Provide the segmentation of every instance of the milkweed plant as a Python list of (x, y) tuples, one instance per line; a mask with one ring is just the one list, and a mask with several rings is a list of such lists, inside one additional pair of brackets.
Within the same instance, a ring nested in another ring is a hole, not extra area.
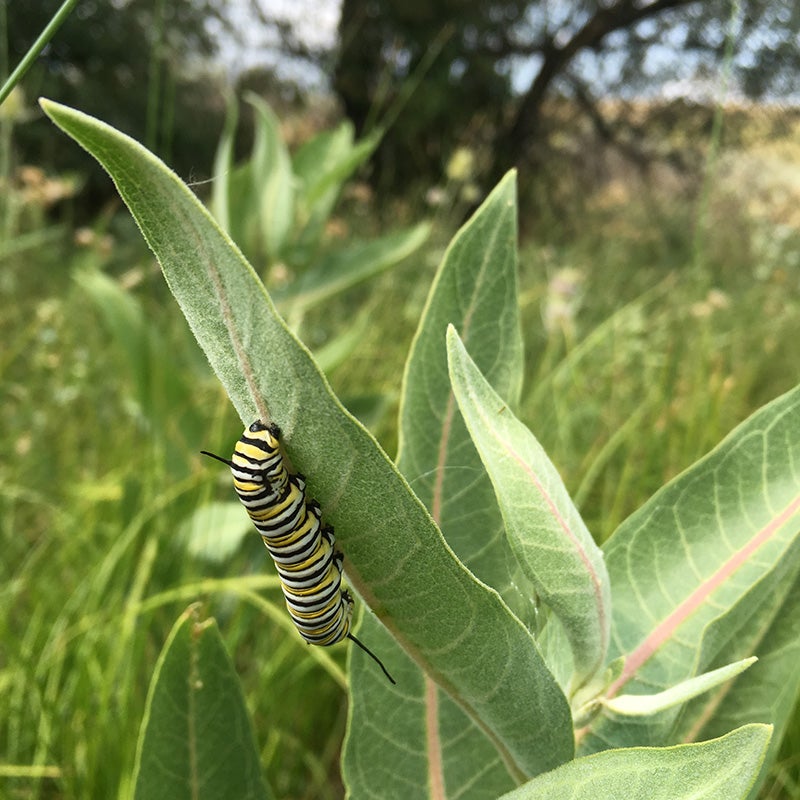
[[(789, 392), (754, 413), (707, 455), (662, 488), (598, 547), (535, 435), (514, 416), (523, 379), (523, 349), (517, 292), (516, 177), (508, 173), (450, 243), (438, 270), (409, 352), (402, 384), (398, 457), (393, 464), (367, 430), (338, 402), (307, 349), (284, 323), (256, 272), (199, 201), (169, 169), (142, 146), (102, 122), (53, 102), (41, 101), (46, 114), (98, 160), (111, 176), (162, 267), (164, 278), (243, 422), (271, 418), (282, 430), (282, 446), (334, 527), (349, 584), (363, 610), (358, 631), (397, 681), (393, 686), (369, 658), (349, 660), (349, 720), (341, 761), (345, 786), (351, 797), (650, 799), (753, 797), (774, 756), (798, 692), (797, 643), (800, 506), (800, 388)], [(273, 797), (263, 775), (241, 688), (214, 622), (192, 607), (179, 618), (156, 665), (143, 718), (134, 780), (136, 798), (191, 796), (253, 798)]]

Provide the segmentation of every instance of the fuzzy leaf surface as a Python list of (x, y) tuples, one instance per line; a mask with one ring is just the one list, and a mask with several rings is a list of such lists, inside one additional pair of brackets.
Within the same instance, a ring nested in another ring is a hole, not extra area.
[[(761, 661), (735, 680), (745, 686), (758, 677), (765, 656), (775, 648), (768, 631), (790, 599), (786, 591), (795, 583), (800, 523), (800, 388), (796, 388), (760, 409), (728, 435), (714, 450), (663, 488), (618, 528), (604, 548), (614, 596), (611, 657), (625, 655), (625, 667), (609, 693), (654, 693), (725, 662), (756, 654)], [(664, 744), (698, 734), (700, 717), (704, 726), (713, 728), (721, 697), (733, 687), (727, 686), (693, 701), (694, 733), (675, 723), (675, 715), (663, 714), (632, 727), (607, 718), (599, 718), (583, 741), (584, 752), (634, 744)], [(772, 685), (787, 685), (794, 693), (798, 684), (796, 661), (774, 656), (767, 660)], [(739, 721), (763, 721), (763, 699), (757, 704), (744, 703), (745, 717)], [(786, 631), (775, 629), (775, 634), (785, 640)]]
[(138, 746), (134, 800), (210, 800), (222, 797), (235, 797), (244, 800), (269, 800), (273, 795), (261, 777), (259, 755), (239, 679), (213, 620), (201, 620), (197, 608), (192, 606), (179, 618), (165, 644), (153, 674)]
[(720, 738), (702, 743), (661, 748), (632, 748), (613, 750), (577, 759), (546, 774), (503, 796), (501, 800), (650, 800), (740, 800), (746, 797), (763, 762), (772, 729), (765, 725), (747, 725)]
[[(292, 464), (308, 476), (308, 496), (319, 500), (326, 520), (336, 526), (337, 543), (345, 555), (346, 577), (411, 658), (451, 694), (494, 744), (508, 766), (522, 774), (537, 774), (562, 762), (573, 751), (567, 704), (546, 668), (530, 635), (497, 594), (475, 579), (448, 548), (433, 520), (370, 434), (342, 408), (304, 346), (290, 332), (249, 264), (186, 186), (166, 166), (135, 141), (87, 115), (46, 100), (41, 104), (53, 121), (89, 151), (111, 175), (161, 265), (168, 284), (197, 339), (244, 422), (259, 418), (277, 421), (283, 433), (283, 445)], [(358, 650), (351, 655), (377, 673), (377, 667)], [(391, 653), (378, 653), (394, 672)], [(389, 756), (374, 769), (393, 769)], [(398, 686), (395, 702), (403, 700), (407, 687)], [(240, 432), (231, 435), (231, 449)], [(255, 534), (253, 547), (262, 547)]]
[[(757, 787), (777, 754), (784, 734), (800, 696), (800, 671), (796, 668), (800, 660), (800, 540), (796, 540), (778, 568), (754, 585), (731, 611), (709, 625), (704, 638), (699, 662), (713, 667), (747, 653), (757, 653), (758, 663), (736, 679), (719, 687), (708, 697), (703, 697), (689, 703), (677, 724), (674, 736), (675, 740), (690, 742), (716, 737), (747, 722), (773, 723), (774, 732)], [(758, 795), (755, 788), (750, 796)]]
[[(456, 408), (447, 371), (445, 336), (448, 324), (455, 323), (496, 386), (511, 403), (517, 400), (521, 383), (522, 349), (517, 294), (515, 175), (505, 177), (451, 243), (436, 275), (407, 363), (402, 394), (399, 467), (438, 522), (449, 545), (468, 568), (497, 591), (522, 620), (529, 621), (534, 603), (506, 542), (492, 487)], [(402, 703), (396, 701), (393, 689), (366, 672), (364, 666), (351, 659), (354, 675), (350, 717), (343, 764), (345, 779), (352, 796), (486, 798), (510, 789), (522, 776), (510, 773), (497, 748), (451, 697), (404, 657), (369, 617), (361, 628), (363, 637), (378, 643), (381, 653), (390, 653), (404, 691)], [(539, 740), (542, 756), (557, 762), (571, 757), (570, 724), (566, 702), (539, 659), (539, 674), (531, 673), (531, 681), (543, 683), (553, 695), (551, 716), (540, 724), (553, 733)], [(389, 755), (397, 768), (389, 774), (377, 773), (369, 767), (380, 753)], [(370, 726), (373, 707), (392, 708), (386, 725)]]
[(484, 377), (467, 352), (455, 329), (450, 327), (447, 334), (450, 374), (454, 392), (460, 411), (494, 486), (512, 550), (522, 568), (544, 602), (558, 617), (571, 644), (575, 669), (574, 685), (579, 686), (603, 668), (608, 644), (611, 614), (610, 584), (603, 557), (571, 500), (559, 474), (534, 436), (516, 417)]

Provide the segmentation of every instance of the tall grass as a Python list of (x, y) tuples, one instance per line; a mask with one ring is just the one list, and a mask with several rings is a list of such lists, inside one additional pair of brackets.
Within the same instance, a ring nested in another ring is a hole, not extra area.
[[(239, 428), (212, 381), (199, 379), (195, 352), (172, 308), (148, 308), (145, 329), (159, 332), (158, 347), (133, 357), (121, 343), (134, 337), (136, 325), (113, 337), (96, 297), (93, 304), (84, 279), (75, 282), (99, 256), (54, 246), (31, 259), (6, 260), (5, 305), (14, 312), (3, 316), (2, 397), (0, 507), (4, 556), (0, 570), (0, 706), (0, 796), (125, 797), (149, 679), (155, 659), (177, 615), (192, 601), (204, 598), (220, 621), (245, 681), (254, 713), (271, 734), (264, 740), (266, 768), (283, 794), (330, 798), (329, 781), (343, 727), (343, 700), (340, 688), (306, 654), (308, 650), (296, 636), (286, 636), (284, 613), (269, 615), (280, 604), (274, 578), (266, 572), (262, 546), (251, 538), (224, 567), (190, 559), (178, 534), (182, 521), (214, 492), (218, 474), (199, 464), (198, 448), (222, 441)], [(178, 406), (168, 407), (160, 399), (176, 395), (167, 366), (189, 387)], [(297, 707), (311, 701), (314, 714), (297, 714)], [(205, 436), (196, 429), (201, 419)]]

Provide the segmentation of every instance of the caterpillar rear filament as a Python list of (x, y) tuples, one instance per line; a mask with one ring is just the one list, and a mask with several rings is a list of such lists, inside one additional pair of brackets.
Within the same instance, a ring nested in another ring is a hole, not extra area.
[(310, 644), (328, 646), (349, 638), (379, 665), (391, 683), (395, 682), (379, 658), (350, 632), (353, 607), (352, 596), (342, 586), (342, 553), (335, 549), (333, 528), (322, 524), (320, 507), (316, 501), (306, 498), (304, 476), (287, 472), (280, 449), (278, 426), (257, 421), (246, 429), (236, 445), (230, 460), (206, 451), (201, 452), (229, 466), (232, 472), (235, 490), (262, 538), (276, 565), (288, 611), (301, 636)]

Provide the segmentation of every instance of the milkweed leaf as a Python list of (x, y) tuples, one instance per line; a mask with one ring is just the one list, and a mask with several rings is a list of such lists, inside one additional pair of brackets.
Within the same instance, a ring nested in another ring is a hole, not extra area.
[(576, 689), (603, 669), (608, 645), (611, 615), (610, 584), (602, 553), (595, 543), (573, 504), (557, 471), (534, 436), (514, 415), (510, 408), (491, 387), (467, 352), (453, 326), (447, 332), (450, 375), (459, 408), (494, 486), (512, 551), (542, 600), (559, 618), (572, 648), (575, 674), (572, 683)]
[(221, 797), (235, 797), (244, 800), (268, 800), (274, 796), (261, 777), (259, 756), (243, 693), (237, 675), (213, 620), (202, 620), (197, 606), (192, 606), (178, 619), (165, 644), (153, 674), (137, 751), (134, 800), (216, 800)]
[[(572, 756), (572, 734), (567, 703), (545, 666), (529, 633), (493, 590), (476, 580), (447, 547), (431, 517), (369, 433), (343, 409), (307, 351), (286, 326), (250, 265), (186, 186), (155, 157), (132, 139), (91, 117), (47, 100), (41, 105), (54, 122), (94, 155), (111, 175), (161, 265), (168, 284), (202, 348), (245, 424), (258, 417), (277, 421), (283, 432), (283, 444), (292, 463), (309, 477), (308, 494), (319, 501), (343, 551), (348, 580), (416, 664), (446, 689), (493, 743), (506, 764), (520, 775), (538, 774)], [(391, 673), (401, 680), (388, 656), (378, 652)]]
[[(516, 221), (516, 185), (514, 172), (507, 174), (451, 242), (436, 275), (406, 366), (401, 404), (401, 442), (398, 466), (440, 525), (450, 547), (476, 576), (499, 592), (507, 606), (525, 624), (535, 620), (533, 593), (508, 550), (493, 490), (455, 405), (448, 376), (445, 337), (448, 322), (458, 324), (479, 362), (511, 404), (519, 397), (522, 371), (522, 345), (517, 294)], [(429, 793), (475, 799), (498, 795), (519, 781), (480, 726), (403, 655), (372, 619), (366, 617), (361, 631), (398, 665), (398, 687), (403, 689), (403, 702), (397, 703), (395, 692), (351, 661), (351, 669), (357, 677), (352, 688), (351, 710), (343, 762), (345, 780), (353, 796), (424, 796)], [(537, 745), (544, 761), (553, 747), (570, 757), (571, 722), (561, 692), (550, 695), (548, 716)], [(392, 725), (375, 729), (369, 722), (375, 707), (392, 707)], [(552, 680), (536, 650), (536, 670), (529, 673), (531, 682), (552, 686)], [(444, 589), (435, 583), (429, 589), (431, 607), (439, 607)], [(370, 768), (379, 757), (389, 758), (394, 768), (388, 773)]]
[[(625, 657), (625, 667), (608, 693), (653, 694), (715, 667), (756, 654), (760, 662), (736, 679), (733, 688), (769, 668), (772, 686), (784, 686), (794, 695), (798, 689), (797, 663), (783, 657), (765, 659), (761, 650), (774, 647), (769, 630), (790, 600), (786, 592), (797, 580), (800, 546), (800, 386), (761, 408), (733, 431), (712, 451), (665, 486), (621, 525), (604, 546), (614, 600), (610, 658)], [(673, 736), (693, 738), (700, 732), (692, 722), (673, 731), (678, 709), (630, 725), (612, 717), (599, 717), (581, 744), (583, 752), (641, 743), (664, 744)], [(709, 726), (731, 685), (725, 684), (692, 702), (693, 718)], [(754, 706), (747, 700), (741, 722), (772, 722), (772, 715), (763, 700)]]
[(742, 727), (720, 738), (702, 743), (660, 748), (634, 748), (611, 750), (577, 759), (502, 796), (501, 800), (551, 800), (556, 797), (574, 800), (743, 800), (753, 785), (764, 758), (771, 733), (771, 726), (754, 724)]

